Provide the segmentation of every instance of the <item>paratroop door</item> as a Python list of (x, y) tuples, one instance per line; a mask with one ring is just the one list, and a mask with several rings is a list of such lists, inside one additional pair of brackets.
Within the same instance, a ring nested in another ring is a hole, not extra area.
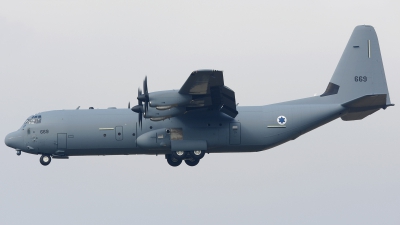
[(58, 133), (57, 136), (57, 146), (58, 150), (66, 149), (67, 147), (67, 134), (65, 133)]

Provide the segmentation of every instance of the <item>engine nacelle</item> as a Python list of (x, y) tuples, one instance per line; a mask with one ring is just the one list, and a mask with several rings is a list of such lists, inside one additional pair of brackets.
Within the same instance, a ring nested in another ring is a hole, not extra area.
[(159, 110), (154, 108), (149, 108), (147, 112), (144, 115), (145, 118), (149, 118), (154, 121), (158, 121), (166, 119), (172, 117), (180, 115), (184, 113), (185, 113), (186, 109), (185, 107), (174, 107), (167, 109), (163, 110)]
[(167, 109), (170, 107), (181, 106), (188, 105), (192, 99), (192, 95), (187, 95), (181, 94), (176, 90), (170, 90), (168, 91), (162, 91), (149, 93), (149, 105), (152, 107), (156, 107), (160, 109), (160, 110)]
[(170, 130), (166, 128), (161, 128), (163, 129), (159, 129), (147, 132), (141, 135), (137, 138), (137, 145), (143, 148), (151, 149), (170, 148), (171, 144), (170, 135)]

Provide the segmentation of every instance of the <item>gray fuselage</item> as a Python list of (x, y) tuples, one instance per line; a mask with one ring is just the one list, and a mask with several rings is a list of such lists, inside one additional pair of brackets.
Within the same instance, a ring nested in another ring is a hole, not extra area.
[[(149, 120), (144, 120), (142, 128), (138, 126), (137, 114), (128, 109), (98, 109), (76, 110), (61, 110), (44, 112), (36, 114), (41, 116), (41, 122), (34, 124), (25, 124), (18, 131), (8, 134), (17, 137), (13, 143), (16, 148), (28, 153), (35, 154), (64, 155), (68, 156), (89, 155), (151, 154), (169, 154), (172, 146), (160, 146), (156, 148), (148, 148), (138, 145), (137, 138), (155, 130), (174, 129), (176, 128), (182, 130), (182, 140), (201, 140), (207, 143), (207, 153), (223, 152), (249, 152), (265, 150), (294, 139), (303, 134), (313, 129), (340, 117), (345, 110), (340, 104), (321, 104), (321, 96), (276, 104), (261, 106), (238, 107), (239, 114), (235, 119), (216, 111), (187, 114), (161, 121), (154, 122)], [(277, 118), (281, 116), (285, 117), (284, 125), (278, 123)], [(148, 139), (157, 143), (157, 137), (150, 135)]]

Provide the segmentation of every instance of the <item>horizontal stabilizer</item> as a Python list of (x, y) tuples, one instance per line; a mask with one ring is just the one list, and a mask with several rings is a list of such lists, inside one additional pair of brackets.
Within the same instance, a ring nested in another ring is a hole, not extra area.
[(342, 120), (347, 121), (356, 120), (360, 120), (374, 113), (380, 109), (382, 109), (380, 108), (387, 109), (385, 108), (392, 105), (386, 105), (387, 99), (387, 95), (385, 94), (381, 94), (377, 95), (369, 95), (361, 97), (343, 104), (341, 105), (348, 109), (347, 113), (342, 116), (341, 115)]

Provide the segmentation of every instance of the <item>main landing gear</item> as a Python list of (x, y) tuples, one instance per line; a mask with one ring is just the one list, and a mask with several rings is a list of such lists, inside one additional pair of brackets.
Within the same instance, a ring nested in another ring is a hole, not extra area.
[(170, 154), (166, 154), (165, 156), (169, 165), (175, 167), (179, 166), (182, 162), (184, 160), (187, 165), (190, 166), (196, 166), (204, 156), (205, 155), (205, 151), (200, 150), (196, 150), (194, 151), (174, 151)]
[(40, 163), (44, 166), (46, 166), (50, 164), (51, 160), (51, 159), (50, 155), (42, 155), (40, 158)]

